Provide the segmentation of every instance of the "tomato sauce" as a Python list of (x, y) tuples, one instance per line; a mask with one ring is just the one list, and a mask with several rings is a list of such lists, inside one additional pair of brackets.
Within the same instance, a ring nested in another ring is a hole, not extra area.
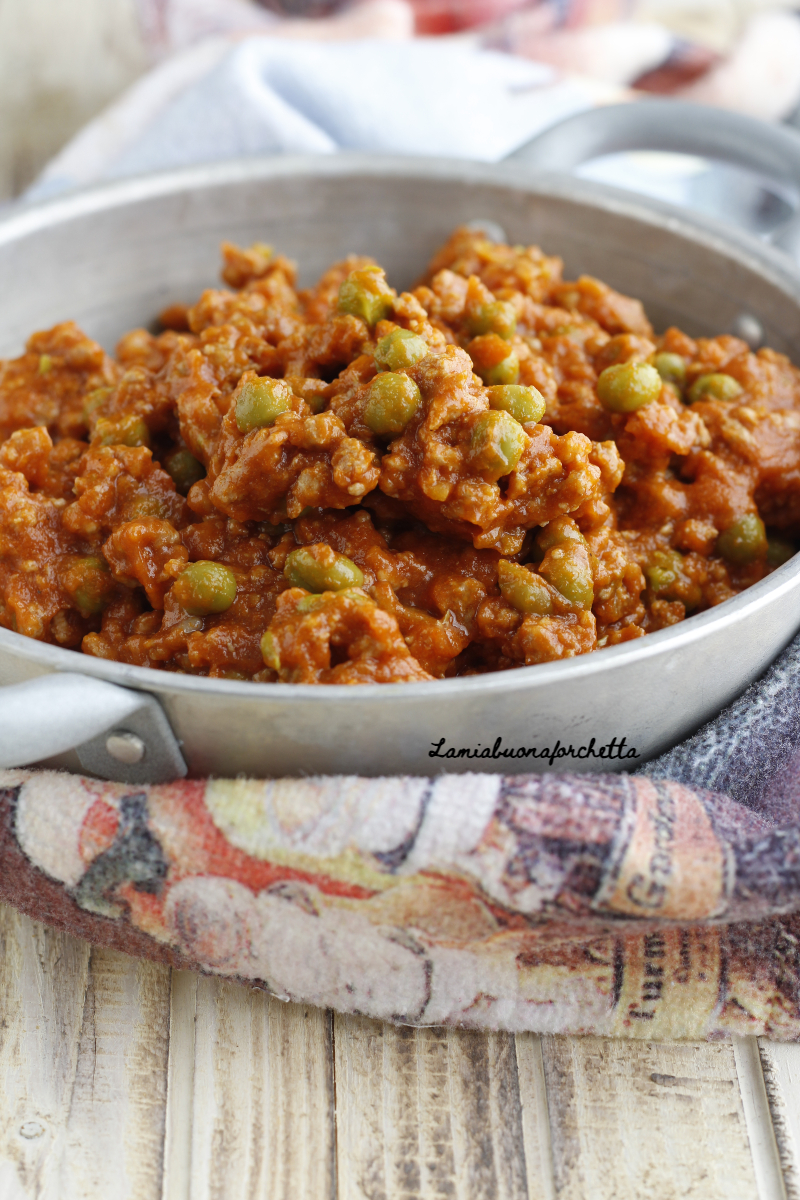
[(372, 260), (354, 257), (332, 267), (310, 290), (297, 289), (293, 264), (266, 246), (223, 246), (225, 289), (206, 291), (192, 307), (174, 306), (161, 315), (162, 333), (135, 330), (123, 337), (113, 358), (70, 322), (32, 336), (22, 357), (0, 363), (0, 624), (21, 634), (110, 660), (213, 677), (311, 683), (400, 682), (504, 670), (589, 652), (645, 635), (727, 600), (791, 557), (800, 527), (800, 373), (784, 356), (726, 335), (694, 340), (673, 327), (656, 336), (640, 303), (589, 277), (564, 282), (561, 262), (533, 247), (499, 245), (461, 228), (436, 255), (418, 287), (398, 295)]

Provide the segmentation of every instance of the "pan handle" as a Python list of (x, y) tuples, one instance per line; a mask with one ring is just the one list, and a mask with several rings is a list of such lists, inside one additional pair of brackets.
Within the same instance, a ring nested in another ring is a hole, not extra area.
[(770, 236), (772, 243), (796, 260), (800, 260), (800, 134), (785, 126), (771, 124), (730, 111), (685, 102), (668, 100), (644, 100), (639, 102), (602, 107), (579, 113), (552, 126), (512, 153), (506, 161), (519, 163), (539, 171), (568, 172), (597, 157), (618, 152), (641, 150), (659, 150), (699, 156), (743, 167), (790, 188), (795, 194), (796, 212)]
[(130, 784), (159, 783), (185, 776), (188, 771), (175, 736), (158, 701), (147, 693), (121, 687), (78, 673), (47, 674), (32, 681), (0, 688), (0, 768), (33, 764), (75, 748), (82, 768), (100, 777)]

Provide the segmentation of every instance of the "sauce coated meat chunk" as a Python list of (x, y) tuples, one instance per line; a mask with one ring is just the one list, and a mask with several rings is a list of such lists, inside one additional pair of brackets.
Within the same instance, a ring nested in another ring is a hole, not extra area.
[(785, 357), (726, 336), (693, 340), (675, 328), (655, 334), (640, 303), (587, 276), (565, 282), (560, 261), (532, 247), (493, 244), (481, 233), (459, 228), (435, 257), (417, 288), (398, 294), (373, 260), (355, 256), (332, 266), (312, 289), (297, 289), (294, 265), (261, 243), (245, 250), (224, 244), (223, 289), (206, 291), (192, 307), (174, 306), (161, 315), (163, 333), (129, 332), (112, 358), (70, 322), (32, 336), (22, 357), (0, 363), (0, 624), (27, 636), (125, 663), (216, 677), (305, 684), (399, 683), (496, 671), (578, 655), (645, 635), (732, 597), (789, 559), (800, 535), (800, 373)]

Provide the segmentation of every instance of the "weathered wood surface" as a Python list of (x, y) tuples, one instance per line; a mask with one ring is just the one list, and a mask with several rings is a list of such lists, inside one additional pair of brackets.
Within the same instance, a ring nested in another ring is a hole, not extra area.
[(758, 1043), (766, 1095), (783, 1175), (787, 1200), (800, 1200), (800, 1046), (762, 1041)]
[(0, 907), (0, 1200), (439, 1200), (800, 1200), (800, 1047), (744, 1040), (731, 1044), (654, 1044), (400, 1028), (286, 1004), (225, 981), (190, 975), (90, 947)]

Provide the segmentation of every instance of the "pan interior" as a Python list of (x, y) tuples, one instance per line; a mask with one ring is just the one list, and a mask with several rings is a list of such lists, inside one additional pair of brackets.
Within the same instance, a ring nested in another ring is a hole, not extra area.
[(800, 313), (791, 280), (755, 242), (748, 250), (712, 230), (704, 233), (661, 206), (621, 196), (600, 185), (579, 180), (528, 181), (508, 169), (373, 161), (368, 165), (341, 161), (285, 160), (259, 169), (233, 166), (133, 182), (45, 208), (14, 237), (13, 220), (0, 229), (0, 355), (18, 354), (31, 332), (71, 318), (111, 351), (123, 331), (152, 322), (158, 312), (171, 302), (192, 302), (205, 287), (219, 285), (219, 244), (224, 238), (244, 245), (264, 240), (299, 263), (301, 285), (311, 283), (329, 264), (351, 252), (371, 254), (387, 268), (389, 279), (399, 290), (413, 285), (432, 253), (458, 224), (484, 218), (500, 224), (511, 242), (535, 243), (564, 258), (566, 278), (589, 273), (642, 300), (657, 330), (675, 322), (692, 335), (728, 332), (744, 311), (758, 318), (772, 347), (790, 354), (800, 330)]
[[(481, 218), (499, 223), (512, 242), (535, 243), (564, 258), (566, 277), (588, 273), (643, 301), (657, 329), (675, 321), (690, 334), (726, 332), (744, 310), (761, 321), (768, 344), (791, 355), (800, 334), (800, 287), (793, 269), (763, 247), (652, 202), (634, 199), (591, 182), (562, 178), (530, 180), (522, 168), (339, 157), (223, 165), (117, 184), (14, 215), (0, 225), (0, 356), (19, 353), (31, 332), (71, 318), (111, 350), (121, 333), (150, 321), (168, 303), (194, 301), (204, 287), (217, 285), (220, 241), (265, 241), (299, 262), (304, 285), (348, 252), (370, 253), (383, 264), (396, 288), (412, 285), (433, 252), (458, 224)], [(696, 619), (597, 655), (468, 681), (465, 687), (449, 681), (404, 689), (349, 689), (345, 700), (322, 689), (180, 677), (83, 656), (0, 630), (0, 683), (15, 683), (52, 670), (76, 670), (159, 696), (194, 775), (348, 773), (431, 774), (431, 732), (455, 745), (475, 745), (502, 735), (508, 745), (626, 737), (645, 759), (697, 727), (756, 678), (796, 631), (799, 566), (792, 562), (751, 591)], [(483, 764), (464, 761), (448, 769), (476, 770)], [(523, 761), (505, 769), (531, 770)]]

